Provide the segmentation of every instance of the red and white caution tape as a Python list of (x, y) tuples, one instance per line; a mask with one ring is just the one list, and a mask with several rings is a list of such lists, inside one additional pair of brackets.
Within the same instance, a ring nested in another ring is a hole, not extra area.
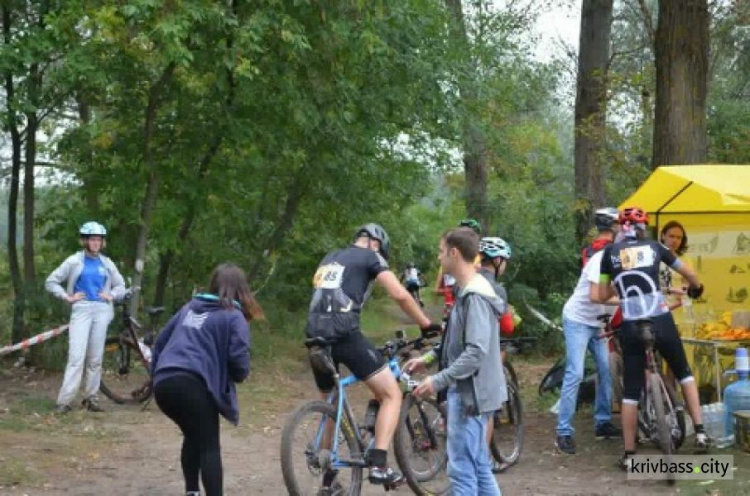
[(67, 324), (58, 328), (52, 329), (27, 339), (14, 345), (11, 345), (0, 348), (0, 356), (1, 356), (20, 350), (25, 349), (31, 346), (35, 345), (59, 335), (67, 330), (69, 326)]

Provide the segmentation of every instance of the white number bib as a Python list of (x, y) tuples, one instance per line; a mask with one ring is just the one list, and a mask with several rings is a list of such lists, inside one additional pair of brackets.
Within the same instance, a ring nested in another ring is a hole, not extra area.
[(328, 289), (337, 289), (341, 287), (345, 266), (335, 262), (331, 264), (319, 267), (314, 277), (313, 284), (315, 288)]

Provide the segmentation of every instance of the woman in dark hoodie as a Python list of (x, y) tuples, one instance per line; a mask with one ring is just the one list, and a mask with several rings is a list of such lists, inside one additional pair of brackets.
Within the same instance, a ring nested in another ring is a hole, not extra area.
[(239, 415), (234, 383), (243, 381), (249, 374), (249, 320), (262, 317), (262, 310), (255, 300), (242, 270), (234, 264), (222, 264), (215, 269), (212, 275), (208, 293), (198, 294), (178, 311), (159, 334), (153, 350), (152, 367), (155, 398), (160, 409), (178, 425), (184, 435), (181, 456), (181, 462), (188, 496), (200, 495), (199, 474), (207, 496), (223, 495), (223, 477), (220, 444), (219, 413), (236, 426)]

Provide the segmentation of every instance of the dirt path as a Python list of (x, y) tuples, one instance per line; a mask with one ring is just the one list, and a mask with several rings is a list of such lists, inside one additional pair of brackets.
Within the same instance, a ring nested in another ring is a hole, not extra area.
[[(60, 378), (55, 375), (31, 374), (4, 370), (0, 382), (0, 494), (19, 495), (180, 495), (183, 489), (179, 460), (180, 434), (153, 404), (146, 410), (107, 404), (108, 412), (100, 414), (77, 411), (60, 420), (49, 414)], [(681, 484), (672, 492), (660, 483), (628, 483), (614, 464), (621, 448), (618, 441), (594, 441), (589, 416), (580, 415), (577, 423), (579, 454), (571, 456), (557, 454), (553, 448), (555, 417), (544, 411), (534, 411), (535, 399), (527, 398), (528, 411), (525, 417), (525, 446), (521, 462), (498, 479), (505, 495), (570, 495), (683, 494), (750, 494), (748, 456), (735, 451), (736, 458), (741, 462), (732, 486)], [(296, 381), (275, 381), (283, 395), (274, 396), (274, 387), (265, 390), (246, 386), (242, 393), (243, 423), (238, 429), (224, 424), (222, 441), (226, 495), (285, 495), (280, 471), (279, 452), (280, 430), (287, 413), (304, 398), (310, 398), (311, 379), (307, 377)], [(545, 366), (515, 362), (527, 392)], [(366, 486), (364, 495), (382, 494), (381, 490)], [(408, 488), (403, 487), (397, 493), (409, 494)]]
[[(137, 407), (123, 407), (104, 400), (105, 414), (94, 414), (79, 410), (59, 419), (51, 414), (61, 379), (59, 375), (11, 368), (7, 362), (0, 362), (0, 495), (173, 495), (184, 494), (179, 457), (181, 437), (176, 427), (152, 403), (144, 412)], [(505, 495), (592, 495), (667, 494), (712, 495), (750, 494), (750, 455), (735, 450), (735, 481), (703, 485), (681, 482), (671, 491), (661, 482), (627, 482), (625, 475), (614, 466), (621, 449), (621, 441), (596, 441), (593, 437), (591, 409), (579, 412), (576, 423), (578, 455), (560, 455), (553, 448), (556, 418), (536, 396), (536, 386), (553, 359), (531, 361), (515, 358), (514, 364), (521, 381), (524, 404), (525, 445), (520, 463), (497, 478)], [(276, 372), (252, 376), (250, 382), (240, 386), (241, 423), (239, 428), (223, 423), (222, 444), (226, 495), (286, 495), (281, 474), (279, 450), (281, 427), (289, 412), (301, 402), (317, 397), (312, 377), (298, 352), (298, 358), (284, 357)], [(361, 413), (367, 400), (366, 389), (360, 385), (354, 390), (355, 410)], [(401, 320), (398, 309), (385, 307), (391, 321)], [(363, 495), (383, 494), (381, 489), (370, 487), (365, 482)], [(434, 305), (427, 310), (432, 315), (439, 315), (440, 308)], [(410, 494), (408, 487), (402, 487), (396, 493)], [(656, 452), (645, 447), (641, 453)]]

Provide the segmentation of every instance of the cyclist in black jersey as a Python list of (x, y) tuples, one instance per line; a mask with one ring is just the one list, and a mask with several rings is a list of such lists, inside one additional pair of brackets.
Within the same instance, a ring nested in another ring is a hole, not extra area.
[(659, 269), (662, 262), (679, 273), (690, 282), (689, 295), (698, 298), (704, 289), (695, 273), (679, 261), (669, 249), (660, 243), (646, 238), (648, 215), (639, 207), (629, 207), (620, 212), (620, 222), (625, 239), (607, 246), (603, 254), (600, 273), (599, 298), (602, 302), (618, 294), (623, 315), (623, 329), (621, 333), (621, 342), (624, 366), (624, 389), (622, 409), (622, 421), (625, 453), (619, 462), (624, 469), (628, 466), (628, 457), (635, 453), (636, 437), (637, 407), (641, 391), (644, 386), (645, 348), (638, 334), (636, 323), (640, 320), (651, 319), (656, 347), (678, 378), (695, 428), (696, 436), (695, 444), (696, 452), (706, 452), (709, 441), (703, 428), (697, 388), (673, 319), (659, 285)]
[[(355, 230), (354, 243), (348, 247), (327, 254), (320, 263), (313, 279), (314, 290), (309, 310), (306, 332), (309, 337), (323, 337), (331, 344), (331, 356), (336, 366), (343, 364), (358, 378), (364, 382), (381, 403), (375, 426), (375, 446), (369, 453), (370, 474), (369, 479), (371, 483), (392, 485), (399, 482), (403, 475), (387, 467), (387, 450), (391, 443), (397, 424), (401, 403), (401, 391), (383, 356), (362, 333), (360, 326), (360, 312), (371, 291), (373, 280), (381, 285), (406, 314), (412, 318), (423, 330), (435, 330), (441, 327), (431, 322), (388, 266), (387, 260), (391, 241), (381, 225), (369, 223)], [(334, 385), (331, 375), (312, 367), (317, 387), (326, 397)]]

